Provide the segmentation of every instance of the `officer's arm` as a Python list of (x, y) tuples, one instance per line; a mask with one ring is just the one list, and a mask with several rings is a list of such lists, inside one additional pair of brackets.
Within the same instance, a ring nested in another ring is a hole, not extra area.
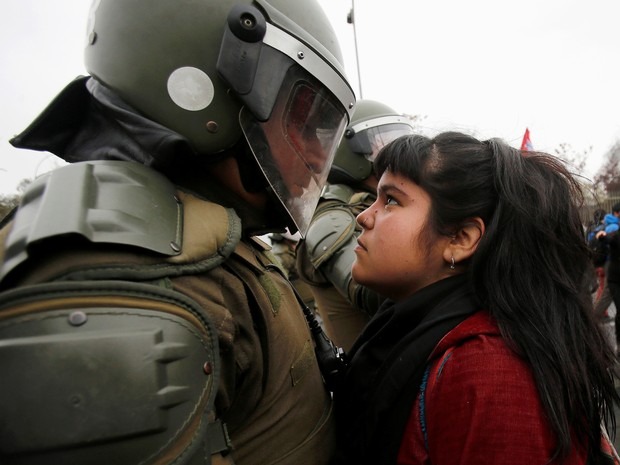
[(346, 208), (333, 208), (316, 216), (307, 233), (305, 241), (305, 249), (314, 268), (318, 270), (353, 306), (370, 314), (374, 314), (383, 298), (372, 291), (360, 285), (353, 280), (351, 273), (351, 267), (356, 258), (354, 251), (360, 231), (356, 228), (355, 215)]

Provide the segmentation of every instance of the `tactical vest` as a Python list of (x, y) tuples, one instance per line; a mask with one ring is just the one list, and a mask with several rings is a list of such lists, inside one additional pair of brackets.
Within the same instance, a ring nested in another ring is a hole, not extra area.
[[(236, 463), (288, 463), (285, 454), (299, 463), (326, 463), (333, 449), (330, 399), (322, 385), (303, 315), (291, 311), (292, 292), (285, 293), (286, 280), (259, 247), (241, 241), (241, 223), (234, 211), (179, 191), (162, 176), (140, 164), (108, 161), (72, 164), (36, 181), (28, 191), (13, 222), (0, 233), (5, 245), (0, 276), (0, 363), (4, 367), (0, 395), (0, 462), (65, 464), (210, 463), (212, 453), (232, 451)], [(280, 393), (284, 410), (311, 397), (298, 433), (282, 420), (284, 451), (278, 450), (276, 439), (264, 435), (281, 417), (263, 419)], [(297, 328), (283, 338), (290, 347), (280, 359), (272, 344), (273, 332), (284, 328)], [(237, 369), (254, 379), (239, 385)], [(276, 366), (290, 366), (275, 380)], [(219, 453), (213, 462), (224, 460)], [(220, 420), (228, 424), (230, 435)]]

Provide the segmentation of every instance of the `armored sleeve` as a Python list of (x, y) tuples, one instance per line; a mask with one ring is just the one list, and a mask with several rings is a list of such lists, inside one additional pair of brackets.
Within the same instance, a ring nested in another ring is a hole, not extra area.
[(344, 296), (350, 300), (349, 287), (352, 279), (351, 274), (351, 266), (356, 257), (353, 251), (356, 243), (357, 234), (355, 228), (355, 217), (352, 212), (343, 206), (336, 205), (334, 208), (326, 209), (316, 215), (308, 230), (301, 253), (305, 254), (305, 258), (311, 265), (313, 269), (319, 271), (321, 277), (331, 284)]
[[(356, 307), (370, 314), (374, 313), (382, 298), (372, 291), (360, 285), (353, 280), (351, 270), (355, 257), (354, 251), (360, 231), (356, 224), (354, 212), (347, 205), (337, 204), (318, 213), (315, 217), (307, 233), (303, 246), (300, 250), (300, 254), (306, 254), (306, 259), (324, 280), (334, 286), (343, 297)], [(298, 263), (305, 259), (300, 256)]]
[[(15, 218), (0, 233), (2, 253), (0, 309), (0, 359), (4, 375), (0, 398), (0, 463), (91, 464), (153, 462), (175, 454), (192, 459), (213, 451), (218, 428), (227, 450), (227, 441), (221, 422), (215, 420), (214, 400), (220, 377), (218, 330), (203, 305), (167, 285), (170, 276), (202, 266), (194, 262), (184, 265), (185, 253), (181, 248), (192, 225), (179, 223), (182, 209), (181, 196), (167, 180), (142, 165), (123, 162), (95, 162), (69, 165), (37, 180), (26, 193)], [(219, 258), (215, 253), (203, 260), (205, 273)], [(234, 221), (234, 216), (222, 208), (213, 213)], [(222, 243), (222, 250), (232, 250), (236, 241), (232, 235), (230, 244)]]

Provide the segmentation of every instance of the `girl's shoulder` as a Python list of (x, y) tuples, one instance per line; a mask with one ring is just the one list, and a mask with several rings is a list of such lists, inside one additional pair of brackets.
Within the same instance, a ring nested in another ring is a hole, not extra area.
[[(530, 365), (511, 348), (502, 337), (498, 327), (487, 312), (478, 312), (463, 322), (443, 338), (436, 348), (425, 375), (418, 403), (422, 427), (429, 449), (441, 458), (440, 463), (454, 463), (455, 457), (460, 457), (464, 463), (500, 463), (505, 464), (544, 463), (549, 460), (549, 451), (553, 449), (555, 442), (554, 435), (545, 415)], [(580, 451), (575, 451), (569, 463), (580, 464), (585, 463)]]
[[(488, 339), (493, 342), (496, 338), (501, 338), (501, 334), (498, 325), (490, 314), (484, 310), (480, 310), (466, 319), (454, 328), (443, 337), (432, 352), (430, 359), (432, 360), (437, 358), (443, 353), (449, 350), (466, 345), (469, 350), (477, 347), (476, 342), (482, 339)], [(503, 346), (503, 339), (495, 342)]]
[(474, 391), (478, 391), (495, 383), (505, 386), (509, 384), (508, 390), (525, 388), (535, 391), (535, 385), (530, 365), (516, 352), (512, 350), (501, 334), (496, 322), (487, 311), (479, 311), (464, 321), (443, 337), (430, 356), (429, 387), (442, 386), (440, 390), (449, 389), (453, 386), (461, 388), (467, 386)]

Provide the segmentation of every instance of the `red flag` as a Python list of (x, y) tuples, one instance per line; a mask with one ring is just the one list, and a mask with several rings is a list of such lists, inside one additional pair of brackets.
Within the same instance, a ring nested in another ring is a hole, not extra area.
[(533, 150), (533, 146), (531, 141), (530, 136), (529, 128), (526, 128), (522, 141), (521, 148), (522, 151), (531, 151)]

